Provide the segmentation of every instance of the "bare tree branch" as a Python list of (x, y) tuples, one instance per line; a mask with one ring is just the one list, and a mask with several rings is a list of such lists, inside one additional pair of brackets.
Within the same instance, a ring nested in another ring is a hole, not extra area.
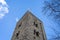
[[(44, 14), (49, 14), (48, 16), (53, 16), (56, 21), (55, 22), (57, 21), (58, 24), (60, 25), (60, 0), (51, 0), (50, 2), (49, 1), (46, 1), (44, 2), (45, 6), (43, 7), (43, 10), (42, 10), (44, 12)], [(60, 40), (60, 32), (56, 30), (58, 30), (51, 27), (52, 30), (55, 32), (56, 36), (52, 37), (51, 39), (48, 40)], [(57, 27), (60, 28), (60, 26)], [(48, 11), (50, 11), (50, 13)], [(48, 12), (48, 13), (47, 12)]]

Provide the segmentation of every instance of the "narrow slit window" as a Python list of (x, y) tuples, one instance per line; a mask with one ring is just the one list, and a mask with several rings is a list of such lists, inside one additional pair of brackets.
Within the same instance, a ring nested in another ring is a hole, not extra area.
[(35, 26), (35, 21), (34, 24)]
[(21, 25), (20, 23), (19, 28)]
[(36, 31), (34, 28), (34, 36), (36, 32)]
[(21, 26), (21, 25), (22, 24), (18, 25), (18, 28), (22, 27)]
[(38, 27), (38, 24), (35, 24), (36, 27)]
[(36, 32), (36, 36), (40, 37), (39, 36), (39, 32)]
[(39, 27), (37, 26), (39, 25), (34, 22), (35, 27)]
[(33, 38), (36, 39), (36, 37)]
[(20, 32), (19, 30), (17, 34), (16, 32), (16, 37), (18, 40), (18, 37)]
[(21, 27), (21, 23), (22, 24), (21, 22), (18, 27), (18, 28)]
[(41, 23), (40, 22), (40, 24), (41, 24)]

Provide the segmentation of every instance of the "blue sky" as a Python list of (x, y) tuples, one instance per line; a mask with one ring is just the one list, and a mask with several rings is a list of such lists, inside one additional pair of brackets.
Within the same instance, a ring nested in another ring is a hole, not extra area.
[(42, 9), (44, 8), (42, 8), (44, 4), (43, 5), (44, 0), (4, 0), (7, 4), (9, 6), (5, 6), (8, 7), (8, 11), (10, 12), (6, 13), (6, 15), (4, 15), (4, 17), (0, 19), (0, 40), (11, 40), (11, 39), (14, 29), (16, 26), (17, 21), (24, 15), (27, 10), (29, 10), (36, 16), (41, 20), (43, 21), (45, 30), (47, 37), (47, 39), (49, 39), (53, 36), (51, 35), (55, 35), (54, 31), (49, 27), (56, 27), (57, 25), (58, 24), (54, 24), (54, 22), (49, 19), (46, 15), (43, 15)]

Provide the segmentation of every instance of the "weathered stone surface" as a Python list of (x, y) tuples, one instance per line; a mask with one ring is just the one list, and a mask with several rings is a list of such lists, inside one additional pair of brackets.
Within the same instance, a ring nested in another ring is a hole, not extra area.
[(46, 36), (44, 30), (42, 21), (38, 19), (32, 14), (30, 13), (32, 12), (27, 11), (25, 15), (23, 16), (21, 20), (18, 21), (15, 29), (11, 40), (46, 40)]

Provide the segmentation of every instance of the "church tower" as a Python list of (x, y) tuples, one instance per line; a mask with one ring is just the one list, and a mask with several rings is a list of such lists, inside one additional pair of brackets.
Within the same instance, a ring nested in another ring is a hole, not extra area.
[(36, 17), (29, 11), (27, 11), (23, 17), (18, 21), (15, 29), (11, 40), (46, 40), (45, 30), (44, 32), (44, 30), (42, 21), (40, 20)]

